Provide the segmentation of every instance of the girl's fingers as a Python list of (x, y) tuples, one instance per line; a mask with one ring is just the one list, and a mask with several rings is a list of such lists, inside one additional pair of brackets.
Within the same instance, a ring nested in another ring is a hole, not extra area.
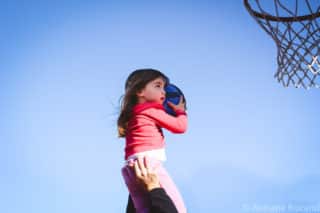
[(180, 96), (179, 105), (181, 104), (184, 104), (184, 99), (182, 95)]
[(175, 105), (171, 102), (169, 101), (167, 102), (170, 107), (174, 107)]
[(178, 106), (179, 108), (182, 107), (184, 108), (185, 106), (185, 102), (183, 97), (181, 94), (179, 101), (179, 103), (178, 104), (174, 104), (174, 103), (168, 101), (167, 104), (168, 102), (169, 107), (173, 108), (171, 109), (176, 109)]

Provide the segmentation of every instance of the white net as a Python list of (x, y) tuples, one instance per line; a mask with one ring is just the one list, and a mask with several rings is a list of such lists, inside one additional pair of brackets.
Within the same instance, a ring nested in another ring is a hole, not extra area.
[(277, 59), (278, 68), (275, 74), (275, 78), (286, 87), (292, 85), (296, 87), (310, 88), (311, 87), (320, 87), (320, 21), (320, 0), (286, 0), (282, 1), (278, 0), (244, 0), (244, 4), (249, 12), (263, 29), (271, 36), (276, 43), (278, 52)]

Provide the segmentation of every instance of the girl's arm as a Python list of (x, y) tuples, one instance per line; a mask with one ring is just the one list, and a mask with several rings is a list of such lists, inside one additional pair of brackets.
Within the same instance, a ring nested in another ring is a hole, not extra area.
[(167, 113), (162, 109), (154, 108), (150, 108), (141, 112), (141, 114), (145, 115), (155, 120), (156, 124), (174, 133), (183, 133), (186, 131), (187, 127), (187, 118), (186, 113), (182, 110), (176, 110), (176, 117), (172, 116)]

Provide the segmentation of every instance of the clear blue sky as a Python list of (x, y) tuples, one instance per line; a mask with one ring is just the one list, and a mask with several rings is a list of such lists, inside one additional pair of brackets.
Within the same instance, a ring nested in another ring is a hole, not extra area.
[[(319, 205), (320, 190), (319, 153), (319, 89), (308, 90), (282, 87), (273, 77), (276, 70), (276, 49), (272, 39), (261, 29), (249, 15), (240, 1), (211, 1), (207, 0), (191, 1), (75, 1), (6, 1), (0, 1), (0, 105), (0, 213), (87, 213), (124, 212), (128, 193), (120, 173), (123, 162), (124, 141), (117, 138), (116, 125), (119, 101), (127, 75), (136, 68), (152, 67), (164, 72), (183, 90), (188, 99), (189, 129), (185, 135), (174, 135), (165, 131), (168, 160), (165, 165), (181, 191), (190, 212), (218, 212), (222, 213), (245, 212), (289, 204), (304, 207)], [(287, 212), (297, 212), (289, 208)]]

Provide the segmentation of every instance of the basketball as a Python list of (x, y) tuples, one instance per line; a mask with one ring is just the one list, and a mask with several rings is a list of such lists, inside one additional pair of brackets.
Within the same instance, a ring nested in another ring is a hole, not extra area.
[(178, 104), (182, 95), (183, 99), (183, 100), (186, 104), (186, 100), (185, 97), (183, 93), (178, 87), (173, 84), (170, 84), (165, 87), (166, 97), (166, 98), (163, 104), (164, 107), (166, 112), (174, 116), (176, 115), (172, 108), (168, 105), (168, 102), (172, 102), (174, 104)]

